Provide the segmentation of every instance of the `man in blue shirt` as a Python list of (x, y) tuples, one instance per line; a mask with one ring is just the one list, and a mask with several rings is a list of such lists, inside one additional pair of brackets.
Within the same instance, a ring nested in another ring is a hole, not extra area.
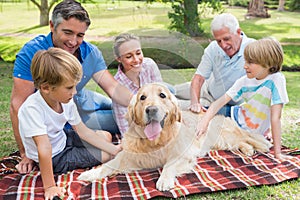
[(26, 157), (24, 147), (21, 140), (19, 131), (17, 114), (20, 107), (29, 95), (33, 94), (36, 90), (33, 83), (30, 69), (31, 61), (35, 53), (40, 50), (45, 50), (51, 47), (57, 47), (65, 50), (74, 55), (79, 60), (82, 65), (83, 71), (83, 75), (81, 80), (77, 87), (77, 93), (74, 97), (79, 113), (84, 123), (91, 129), (106, 130), (112, 133), (117, 133), (119, 131), (112, 114), (111, 99), (97, 93), (83, 88), (91, 78), (113, 99), (120, 104), (126, 106), (128, 105), (131, 97), (130, 91), (126, 88), (118, 83), (108, 71), (104, 60), (101, 53), (96, 46), (84, 41), (84, 35), (90, 24), (89, 14), (77, 1), (69, 0), (60, 3), (54, 8), (50, 22), (50, 32), (47, 36), (41, 35), (26, 43), (17, 55), (14, 67), (13, 76), (13, 84), (11, 100), (10, 113), (14, 134), (22, 159), (17, 168), (20, 173), (27, 173), (32, 170), (33, 165), (33, 161)]

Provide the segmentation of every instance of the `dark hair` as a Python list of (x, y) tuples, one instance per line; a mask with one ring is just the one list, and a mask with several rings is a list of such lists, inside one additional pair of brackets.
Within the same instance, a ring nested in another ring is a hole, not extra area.
[(55, 29), (63, 20), (67, 20), (74, 17), (75, 18), (82, 22), (85, 22), (88, 28), (90, 24), (91, 24), (88, 13), (81, 5), (80, 3), (73, 0), (65, 0), (56, 5), (52, 13), (52, 21)]

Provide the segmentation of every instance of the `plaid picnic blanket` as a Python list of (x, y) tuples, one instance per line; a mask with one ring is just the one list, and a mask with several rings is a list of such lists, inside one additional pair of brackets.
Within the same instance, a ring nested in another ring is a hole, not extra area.
[[(178, 177), (176, 181), (176, 187), (170, 191), (164, 192), (158, 191), (155, 186), (161, 172), (161, 169), (135, 171), (131, 173), (123, 174), (93, 182), (91, 183), (77, 180), (77, 178), (85, 169), (75, 170), (65, 174), (55, 176), (56, 183), (60, 186), (65, 187), (67, 192), (63, 199), (65, 200), (106, 199), (148, 199), (159, 196), (175, 198), (192, 194), (207, 192), (212, 192), (240, 188), (244, 188), (250, 186), (266, 185), (278, 183), (292, 179), (299, 178), (300, 174), (300, 155), (295, 155), (290, 159), (280, 163), (271, 155), (272, 151), (266, 154), (258, 154), (252, 157), (246, 157), (237, 152), (225, 151), (211, 151), (207, 156), (198, 159), (198, 162), (193, 172)], [(43, 190), (40, 172), (36, 170), (27, 175), (21, 175), (16, 173), (12, 166), (7, 166), (7, 164), (15, 165), (20, 159), (16, 154), (1, 160), (2, 167), (7, 169), (1, 171), (2, 178), (0, 182), (0, 199), (10, 200), (11, 199), (32, 199), (36, 200), (43, 199)], [(283, 147), (285, 153), (297, 152), (297, 149), (290, 149)], [(6, 168), (4, 166), (6, 160)]]

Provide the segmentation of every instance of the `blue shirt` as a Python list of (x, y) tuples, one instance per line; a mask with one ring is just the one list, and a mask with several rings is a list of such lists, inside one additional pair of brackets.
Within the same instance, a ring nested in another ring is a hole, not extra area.
[[(47, 36), (43, 35), (39, 35), (30, 41), (26, 43), (17, 55), (14, 65), (13, 76), (19, 78), (26, 80), (32, 81), (31, 70), (30, 72), (31, 61), (35, 53), (40, 50), (46, 50), (54, 46), (52, 40), (52, 33), (49, 33)], [(83, 41), (79, 48), (79, 55), (78, 59), (82, 65), (83, 70), (83, 74), (82, 78), (80, 82), (77, 86), (77, 91), (80, 91), (87, 83), (92, 77), (96, 73), (102, 70), (108, 69), (103, 58), (102, 54), (96, 46), (90, 43)]]
[(214, 99), (217, 99), (223, 95), (224, 95), (227, 90), (233, 85), (236, 80), (245, 75), (244, 64), (245, 64), (244, 57), (243, 53), (246, 46), (251, 42), (256, 40), (247, 37), (243, 32), (242, 34), (242, 42), (239, 50), (231, 59), (216, 42), (217, 41), (212, 41), (205, 50), (200, 63), (197, 69), (196, 73), (204, 77), (207, 81), (208, 86), (208, 90)]

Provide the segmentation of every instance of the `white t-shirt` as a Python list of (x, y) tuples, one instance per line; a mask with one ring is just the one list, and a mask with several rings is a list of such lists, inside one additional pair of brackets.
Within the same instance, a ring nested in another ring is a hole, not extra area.
[[(237, 108), (238, 108), (237, 118), (234, 118), (242, 128), (252, 132), (263, 134), (270, 127), (271, 123), (270, 119), (271, 109), (271, 105), (281, 104), (285, 104), (289, 101), (287, 92), (286, 87), (286, 80), (284, 76), (281, 72), (278, 72), (273, 74), (268, 75), (265, 79), (261, 80), (247, 78), (247, 76), (244, 76), (237, 80), (235, 83), (226, 93), (228, 95), (235, 101), (244, 100), (244, 103), (238, 106), (232, 107), (232, 111)], [(233, 111), (231, 116), (234, 117)]]
[(38, 153), (37, 148), (34, 141), (32, 137), (35, 136), (48, 134), (49, 139), (52, 146), (52, 158), (58, 154), (65, 148), (66, 144), (66, 136), (63, 129), (67, 121), (72, 125), (76, 125), (80, 123), (81, 119), (78, 113), (77, 108), (73, 100), (66, 104), (61, 104), (63, 109), (63, 113), (58, 113), (53, 110), (45, 101), (38, 90), (37, 92), (29, 96), (20, 108), (18, 113), (19, 123), (19, 129), (22, 140), (25, 148), (26, 156), (34, 161), (38, 162)]

